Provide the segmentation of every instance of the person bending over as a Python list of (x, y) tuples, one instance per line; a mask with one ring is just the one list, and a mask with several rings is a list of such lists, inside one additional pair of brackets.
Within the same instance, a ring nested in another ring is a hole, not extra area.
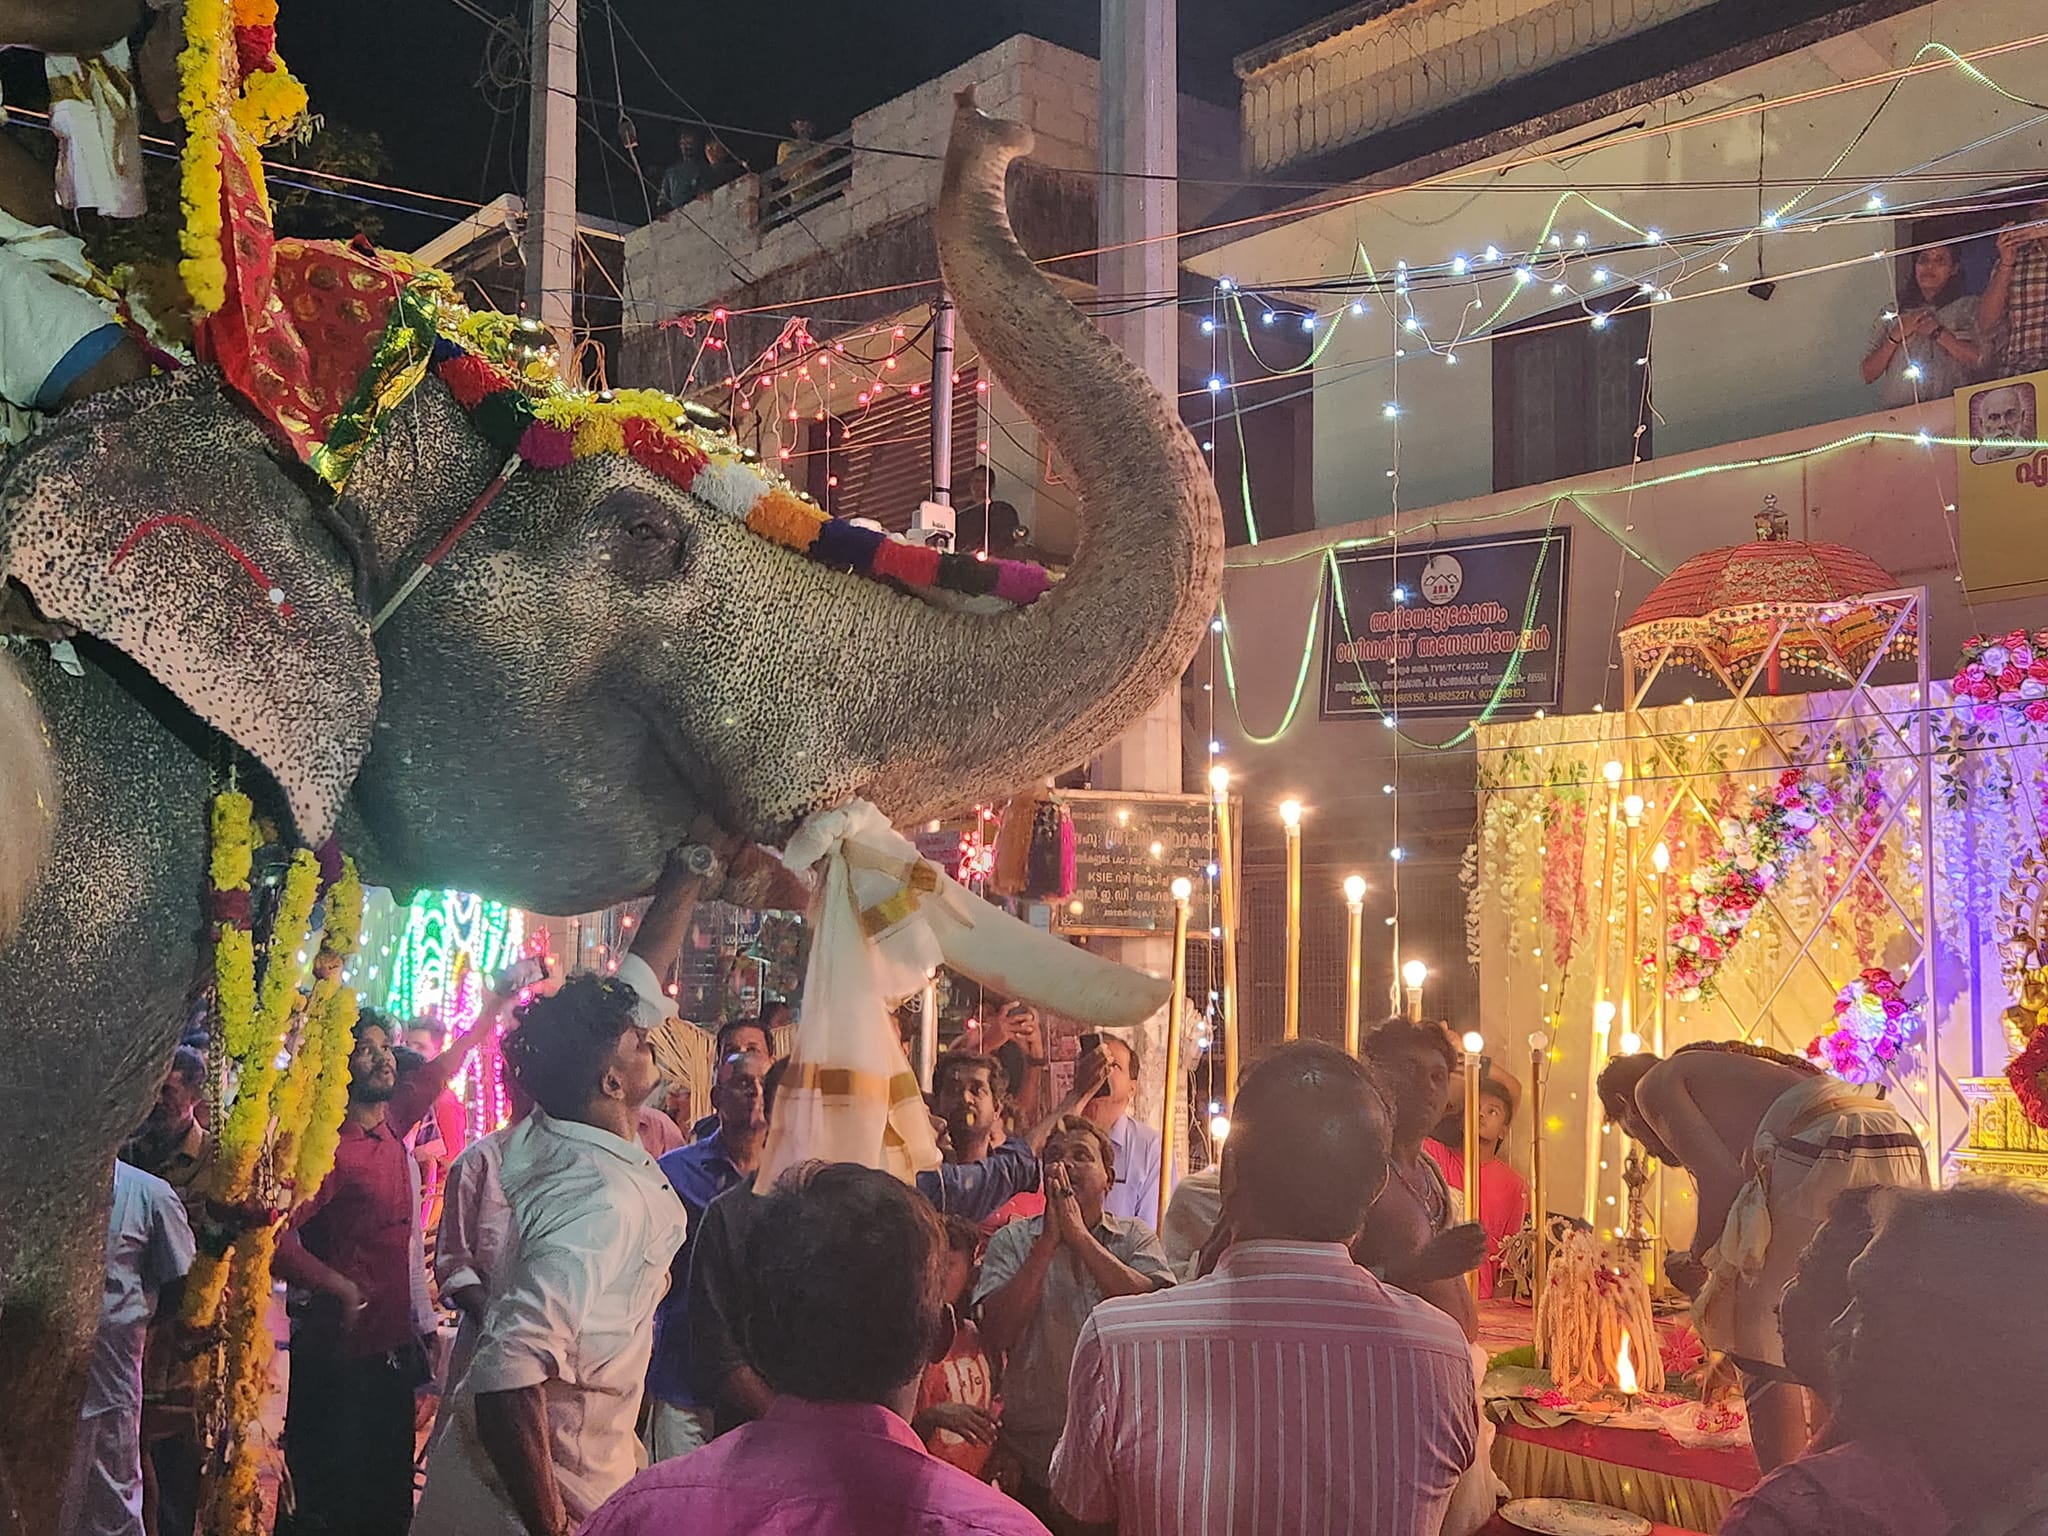
[(1784, 1365), (1777, 1306), (1802, 1252), (1841, 1191), (1863, 1184), (1921, 1187), (1928, 1181), (1924, 1150), (1903, 1117), (1872, 1090), (1845, 1083), (1801, 1059), (1759, 1046), (1733, 1042), (1683, 1047), (1668, 1062), (1648, 1053), (1614, 1059), (1597, 1080), (1602, 1109), (1653, 1156), (1692, 1175), (1699, 1188), (1693, 1250), (1669, 1254), (1664, 1268), (1673, 1283), (1693, 1296), (1696, 1326), (1705, 1345), (1735, 1357), (1748, 1399), (1752, 1440), (1762, 1469), (1768, 1472), (1805, 1450), (1809, 1437), (1807, 1394), (1767, 1369)]

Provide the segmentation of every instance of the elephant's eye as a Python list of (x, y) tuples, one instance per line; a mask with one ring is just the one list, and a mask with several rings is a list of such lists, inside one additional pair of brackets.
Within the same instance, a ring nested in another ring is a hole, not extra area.
[(611, 515), (610, 549), (606, 555), (620, 575), (628, 579), (651, 580), (674, 574), (683, 564), (684, 540), (679, 524), (667, 508), (647, 498), (629, 493), (614, 496), (606, 509)]

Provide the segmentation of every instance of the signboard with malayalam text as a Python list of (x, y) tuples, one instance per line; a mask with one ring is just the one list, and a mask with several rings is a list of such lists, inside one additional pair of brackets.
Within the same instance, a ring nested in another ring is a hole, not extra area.
[(1214, 810), (1208, 797), (1109, 791), (1060, 790), (1055, 795), (1072, 816), (1076, 849), (1076, 886), (1069, 900), (1054, 905), (1053, 922), (1057, 931), (1072, 935), (1170, 935), (1173, 927), (1172, 880), (1177, 876), (1189, 877), (1198, 892), (1204, 890), (1204, 873), (1213, 856)]
[(1325, 720), (1403, 718), (1510, 718), (1562, 706), (1563, 652), (1571, 530), (1558, 527), (1540, 531), (1337, 553), (1333, 580), (1325, 598), (1320, 717)]

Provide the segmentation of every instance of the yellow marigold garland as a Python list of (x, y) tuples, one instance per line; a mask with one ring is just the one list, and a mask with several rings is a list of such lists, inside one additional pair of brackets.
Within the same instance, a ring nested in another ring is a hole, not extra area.
[(314, 1197), (333, 1165), (346, 1108), (349, 1077), (348, 1061), (353, 1051), (353, 1034), (358, 1015), (358, 998), (352, 989), (343, 986), (329, 1001), (323, 1018), (318, 1023), (320, 1034), (320, 1074), (310, 1093), (310, 1108), (304, 1129), (298, 1139), (290, 1180), (295, 1202), (302, 1203)]
[[(220, 1137), (209, 1195), (227, 1204), (246, 1204), (254, 1191), (253, 1175), (272, 1121), (279, 1132), (270, 1152), (273, 1173), (295, 1185), (285, 1204), (310, 1197), (331, 1168), (346, 1107), (347, 1066), (358, 999), (341, 980), (342, 963), (359, 948), (364, 893), (352, 860), (342, 860), (342, 874), (330, 891), (312, 992), (289, 1069), (280, 1078), (275, 1064), (298, 995), (298, 960), (318, 893), (319, 861), (304, 849), (294, 855), (277, 905), (259, 1002), (244, 1028), (249, 1048), (237, 1058), (236, 1099)], [(272, 1263), (282, 1220), (273, 1220), (237, 1235), (224, 1256), (201, 1249), (188, 1281), (185, 1319), (191, 1327), (210, 1327), (228, 1303), (213, 1391), (224, 1405), (229, 1438), (224, 1463), (210, 1472), (201, 1498), (216, 1536), (257, 1536), (261, 1523), (259, 1426), (270, 1385), (273, 1350), (269, 1329)], [(231, 793), (216, 801), (213, 822), (217, 840), (211, 866), (216, 879), (241, 877), (243, 913), (252, 858), (249, 801)], [(220, 895), (235, 896), (232, 885), (216, 894), (216, 919), (221, 917)], [(232, 922), (221, 923), (222, 937), (240, 931)]]
[(184, 19), (185, 46), (179, 57), (179, 111), (188, 132), (181, 158), (182, 252), (180, 272), (198, 315), (217, 312), (226, 300), (226, 274), (222, 251), (222, 134), (226, 125), (228, 72), (234, 49), (230, 12), (223, 0), (187, 0)]
[(229, 1266), (225, 1255), (217, 1255), (201, 1248), (196, 1254), (186, 1282), (181, 1320), (190, 1329), (202, 1331), (214, 1325), (229, 1279)]
[(235, 1245), (232, 1263), (233, 1301), (229, 1309), (222, 1383), (231, 1445), (224, 1471), (215, 1478), (210, 1502), (213, 1518), (205, 1527), (221, 1536), (251, 1536), (260, 1529), (262, 1511), (258, 1483), (261, 1449), (259, 1427), (270, 1385), (273, 1347), (267, 1315), (271, 1297), (270, 1273), (278, 1232), (274, 1225), (247, 1232)]
[[(222, 198), (224, 144), (231, 139), (260, 199), (268, 206), (259, 148), (311, 126), (306, 88), (286, 69), (274, 50), (276, 0), (187, 0), (184, 22), (185, 45), (179, 57), (179, 111), (187, 132), (181, 159), (181, 273), (198, 317), (216, 313), (226, 301)], [(245, 75), (244, 54), (258, 61)]]
[(252, 804), (247, 796), (234, 790), (217, 795), (212, 806), (211, 825), (212, 848), (210, 866), (212, 883), (218, 890), (245, 888), (253, 866)]
[(253, 145), (267, 144), (292, 134), (307, 117), (310, 103), (305, 87), (280, 65), (248, 76), (233, 109), (234, 122)]
[(258, 1006), (250, 1031), (248, 1050), (237, 1055), (236, 1098), (219, 1133), (213, 1181), (216, 1198), (232, 1204), (248, 1199), (252, 1177), (271, 1121), (272, 1088), (291, 1010), (298, 997), (296, 955), (304, 944), (318, 887), (318, 863), (311, 851), (301, 850), (294, 856), (274, 918)]
[[(295, 1204), (311, 1199), (332, 1168), (347, 1100), (348, 1065), (358, 1013), (358, 997), (350, 987), (337, 984), (323, 995), (317, 982), (314, 1003), (308, 1007), (301, 1048), (317, 1057), (318, 1071), (306, 1081), (307, 1104), (288, 1145), (280, 1145), (279, 1160), (287, 1174)], [(327, 919), (316, 969), (322, 980), (338, 979), (342, 962), (359, 947), (364, 893), (353, 859), (344, 859), (342, 876), (328, 894)]]

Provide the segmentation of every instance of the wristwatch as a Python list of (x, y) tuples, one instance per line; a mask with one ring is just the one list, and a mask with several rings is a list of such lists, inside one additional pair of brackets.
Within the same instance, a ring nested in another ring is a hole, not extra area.
[(723, 876), (723, 862), (713, 848), (703, 844), (689, 844), (679, 850), (684, 870), (708, 885), (715, 885)]

